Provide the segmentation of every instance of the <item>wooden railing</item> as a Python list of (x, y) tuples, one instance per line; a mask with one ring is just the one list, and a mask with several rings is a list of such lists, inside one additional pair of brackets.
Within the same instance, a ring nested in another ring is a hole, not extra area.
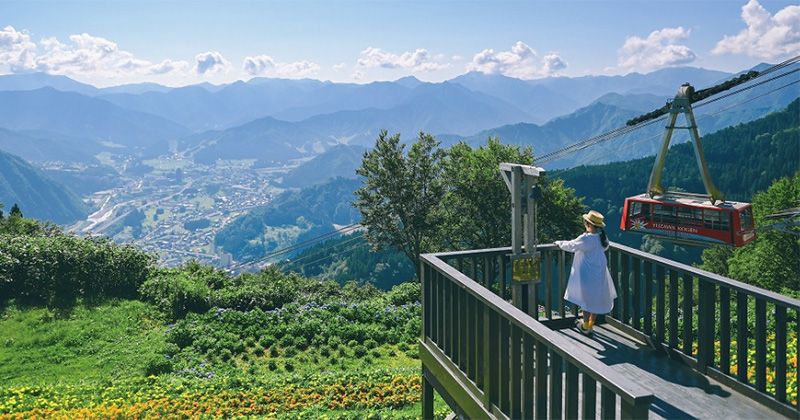
[(537, 286), (509, 286), (507, 249), (499, 249), (423, 255), (421, 273), (423, 288), (423, 324), (420, 353), (423, 364), (423, 417), (433, 417), (433, 388), (461, 415), (472, 418), (578, 418), (615, 418), (619, 409), (621, 418), (647, 418), (652, 398), (651, 393), (619, 374), (537, 319), (544, 317), (550, 322), (567, 319), (577, 311), (566, 306), (562, 296), (566, 280), (567, 256), (550, 245), (539, 248), (543, 255), (543, 281)]
[[(570, 325), (578, 310), (563, 299), (572, 256), (549, 244), (537, 248), (542, 253), (541, 282), (535, 285), (511, 285), (509, 248), (431, 254), (423, 256), (423, 322), (422, 351), (441, 363), (450, 363), (448, 372), (458, 379), (451, 386), (462, 385), (477, 411), (497, 417), (574, 417), (580, 400), (585, 417), (610, 414), (613, 399), (619, 396), (623, 416), (645, 417), (651, 395), (576, 349), (548, 328)], [(800, 417), (797, 401), (800, 393), (798, 360), (787, 357), (789, 348), (800, 354), (800, 301), (613, 242), (607, 255), (619, 297), (605, 321), (682, 360), (700, 372), (788, 416)], [(599, 413), (593, 390), (601, 387)], [(575, 386), (580, 376), (584, 387)]]
[[(609, 265), (619, 293), (610, 321), (637, 333), (652, 344), (682, 358), (697, 370), (788, 416), (798, 417), (798, 359), (789, 360), (786, 348), (794, 348), (800, 354), (800, 301), (715, 274), (618, 244), (612, 244), (609, 254)], [(787, 396), (790, 382), (793, 388), (793, 402)], [(788, 340), (791, 323), (794, 330), (793, 340)], [(793, 381), (788, 381), (787, 374), (790, 370)]]

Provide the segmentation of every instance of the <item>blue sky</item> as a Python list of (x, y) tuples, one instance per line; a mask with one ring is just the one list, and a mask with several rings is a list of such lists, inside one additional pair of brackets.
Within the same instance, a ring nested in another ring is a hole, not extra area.
[(361, 83), (413, 75), (423, 80), (442, 81), (473, 70), (525, 78), (647, 72), (668, 66), (688, 65), (736, 72), (763, 61), (775, 62), (800, 53), (800, 7), (789, 1), (564, 1), (500, 2), (496, 1), (364, 2), (328, 0), (283, 2), (83, 1), (0, 1), (0, 73), (39, 71), (65, 75), (100, 86), (147, 81), (171, 85), (183, 85), (205, 81), (220, 83), (257, 76), (317, 79)]

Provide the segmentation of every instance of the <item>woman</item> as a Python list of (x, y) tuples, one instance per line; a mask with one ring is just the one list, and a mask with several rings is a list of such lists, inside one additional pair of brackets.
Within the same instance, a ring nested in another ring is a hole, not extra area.
[(605, 314), (610, 312), (613, 307), (613, 301), (617, 296), (611, 275), (607, 268), (607, 260), (604, 252), (610, 245), (604, 229), (604, 216), (598, 212), (593, 210), (583, 215), (586, 232), (571, 241), (555, 241), (556, 245), (561, 249), (575, 254), (564, 299), (581, 307), (583, 311), (583, 321), (579, 320), (577, 324), (581, 332), (588, 335), (592, 333), (593, 327), (597, 314)]

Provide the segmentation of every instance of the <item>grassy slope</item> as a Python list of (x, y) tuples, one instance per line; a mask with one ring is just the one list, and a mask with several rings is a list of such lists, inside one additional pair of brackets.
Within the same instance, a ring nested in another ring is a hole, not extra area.
[[(200, 401), (200, 406), (190, 413), (230, 416), (243, 413), (243, 404), (219, 408), (220, 402), (235, 400), (260, 405), (275, 404), (267, 411), (275, 409), (285, 418), (318, 418), (323, 415), (339, 418), (417, 418), (421, 410), (417, 392), (410, 388), (401, 404), (395, 406), (366, 403), (363, 395), (361, 402), (347, 403), (351, 390), (364, 386), (353, 386), (359, 381), (386, 390), (395, 387), (386, 378), (401, 377), (416, 382), (420, 362), (405, 352), (403, 345), (381, 345), (363, 358), (355, 357), (349, 347), (323, 357), (317, 349), (310, 348), (291, 357), (271, 356), (269, 350), (258, 356), (252, 351), (237, 357), (229, 364), (212, 364), (215, 375), (212, 379), (191, 377), (177, 373), (146, 377), (145, 370), (149, 360), (160, 357), (160, 350), (166, 345), (165, 332), (168, 328), (154, 307), (139, 301), (117, 301), (90, 308), (79, 306), (66, 316), (56, 317), (51, 311), (41, 308), (24, 309), (6, 308), (0, 314), (0, 420), (11, 414), (78, 417), (116, 414), (108, 404), (116, 404), (129, 415), (153, 414), (153, 410), (179, 410)], [(331, 410), (328, 405), (293, 403), (291, 399), (294, 389), (309, 389), (310, 395), (334, 396), (332, 400), (339, 401), (336, 392), (342, 392), (343, 408)], [(437, 415), (442, 418), (448, 411), (442, 401), (437, 401)], [(202, 411), (204, 402), (213, 407), (222, 411)], [(331, 384), (330, 388), (320, 389), (318, 384)], [(250, 414), (271, 415), (258, 411), (260, 407)], [(287, 372), (287, 362), (292, 365), (291, 372)]]
[(164, 344), (164, 326), (157, 313), (150, 305), (137, 301), (121, 301), (93, 308), (77, 307), (67, 319), (57, 319), (50, 310), (40, 308), (21, 310), (11, 308), (4, 311), (0, 317), (0, 383), (11, 386), (56, 383), (78, 383), (83, 381), (106, 380), (143, 375), (145, 361), (154, 356)]

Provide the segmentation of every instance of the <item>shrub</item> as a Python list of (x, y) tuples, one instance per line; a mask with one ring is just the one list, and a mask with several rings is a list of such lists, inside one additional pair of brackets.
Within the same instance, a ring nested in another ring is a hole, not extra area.
[(342, 344), (342, 340), (340, 337), (336, 336), (330, 336), (328, 339), (328, 344), (332, 349), (337, 350)]
[(271, 371), (276, 371), (278, 368), (277, 364), (274, 360), (270, 360), (268, 363), (268, 369)]
[(284, 365), (284, 369), (288, 372), (290, 372), (294, 371), (294, 366), (290, 361), (286, 361)]
[(262, 348), (266, 349), (272, 346), (276, 341), (275, 337), (270, 335), (264, 335), (266, 336), (262, 336), (259, 340), (259, 343)]
[(294, 345), (295, 344), (295, 340), (292, 336), (286, 335), (279, 340), (279, 345), (282, 347), (289, 347)]
[(140, 291), (144, 299), (152, 303), (164, 313), (173, 319), (180, 319), (190, 312), (204, 313), (210, 308), (209, 301), (210, 289), (203, 279), (193, 276), (190, 272), (173, 269), (162, 271), (142, 284)]
[(232, 280), (230, 287), (223, 288), (215, 292), (213, 300), (214, 306), (236, 309), (242, 311), (258, 308), (266, 311), (275, 309), (295, 300), (299, 293), (298, 285), (303, 280), (294, 275), (285, 275), (276, 268), (271, 267), (257, 274), (243, 274)]
[[(152, 256), (132, 246), (121, 246), (103, 238), (80, 238), (52, 228), (21, 232), (0, 228), (0, 262), (0, 300), (15, 298), (18, 303), (30, 305), (44, 305), (57, 308), (66, 308), (71, 306), (80, 298), (93, 302), (114, 298), (134, 299), (138, 297), (138, 289), (148, 276), (153, 266), (154, 260)], [(4, 219), (3, 226), (9, 219)]]
[(414, 280), (399, 284), (395, 286), (386, 294), (386, 298), (390, 304), (397, 306), (419, 302), (421, 297), (421, 286), (419, 281)]
[(353, 349), (355, 357), (360, 358), (366, 355), (367, 351), (366, 347), (362, 345), (357, 345), (353, 347)]
[(172, 366), (171, 362), (162, 355), (158, 355), (150, 358), (146, 361), (144, 368), (144, 372), (145, 376), (158, 375), (170, 373), (172, 372)]
[(373, 349), (377, 347), (378, 343), (374, 340), (372, 339), (368, 339), (364, 341), (364, 345), (369, 349)]

